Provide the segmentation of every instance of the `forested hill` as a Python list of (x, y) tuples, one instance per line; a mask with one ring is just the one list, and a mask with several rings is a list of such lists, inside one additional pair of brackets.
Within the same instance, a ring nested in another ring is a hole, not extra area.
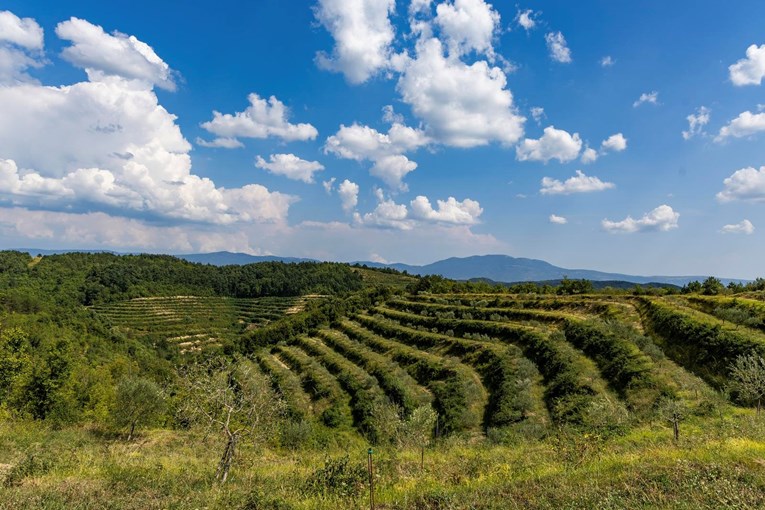
[(0, 253), (0, 299), (8, 307), (26, 311), (54, 298), (59, 303), (90, 305), (139, 297), (187, 294), (230, 297), (295, 296), (307, 294), (339, 294), (360, 289), (363, 283), (360, 276), (345, 264), (314, 262), (291, 264), (276, 262), (220, 267), (189, 262), (175, 257), (162, 255), (118, 255), (106, 253), (70, 253), (33, 258), (28, 253), (5, 251)]

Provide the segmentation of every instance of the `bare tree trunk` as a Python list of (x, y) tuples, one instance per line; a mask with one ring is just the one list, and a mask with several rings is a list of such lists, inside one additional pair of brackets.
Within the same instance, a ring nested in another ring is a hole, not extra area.
[(674, 437), (675, 441), (679, 441), (679, 421), (677, 416), (675, 415), (673, 418), (673, 423)]
[(238, 440), (237, 434), (230, 434), (216, 472), (216, 479), (219, 479), (221, 483), (225, 483), (235, 454), (236, 445)]
[(130, 431), (128, 436), (127, 441), (130, 442), (134, 433), (134, 432), (136, 426), (136, 422), (134, 420), (131, 424), (131, 426)]
[(758, 398), (757, 403), (757, 416), (759, 416), (761, 407), (761, 398)]

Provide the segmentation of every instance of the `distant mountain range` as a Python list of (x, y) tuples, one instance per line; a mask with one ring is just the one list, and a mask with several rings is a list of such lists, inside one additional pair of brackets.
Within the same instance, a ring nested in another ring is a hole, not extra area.
[[(502, 283), (556, 281), (566, 277), (570, 279), (586, 279), (599, 282), (626, 282), (644, 284), (667, 284), (681, 286), (691, 281), (703, 281), (709, 275), (675, 276), (641, 276), (582, 269), (570, 269), (562, 268), (541, 260), (524, 258), (518, 258), (506, 255), (486, 255), (461, 258), (454, 257), (421, 266), (397, 263), (388, 264), (366, 261), (351, 262), (376, 268), (390, 268), (418, 275), (441, 275), (447, 278), (459, 280), (484, 279)], [(257, 256), (223, 251), (212, 253), (175, 255), (178, 257), (192, 262), (215, 265), (241, 265), (253, 263), (274, 261), (292, 263), (315, 261), (312, 259), (271, 256)], [(97, 252), (97, 250), (53, 250), (19, 249), (34, 255), (47, 255), (77, 251)], [(725, 285), (732, 281), (741, 282), (746, 280), (731, 278), (720, 278)]]
[[(682, 286), (693, 280), (703, 281), (707, 276), (698, 275), (684, 276), (640, 276), (583, 269), (572, 269), (562, 268), (541, 260), (515, 257), (504, 255), (486, 255), (461, 258), (450, 258), (421, 266), (415, 266), (403, 264), (382, 264), (371, 262), (365, 262), (369, 267), (389, 267), (414, 274), (427, 275), (439, 274), (448, 278), (459, 280), (467, 280), (477, 278), (483, 278), (498, 282), (519, 282), (560, 280), (566, 277), (570, 279), (586, 279), (594, 281), (623, 281), (642, 284), (657, 283)], [(722, 278), (724, 285), (731, 281), (742, 281), (737, 279)]]

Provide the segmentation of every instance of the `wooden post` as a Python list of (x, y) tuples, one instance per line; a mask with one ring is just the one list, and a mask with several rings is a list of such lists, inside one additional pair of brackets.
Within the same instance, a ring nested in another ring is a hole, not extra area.
[(369, 447), (368, 452), (368, 468), (370, 488), (370, 510), (374, 510), (375, 505), (374, 502), (374, 476), (373, 459), (372, 457), (373, 453), (373, 449)]
[(421, 475), (424, 471), (424, 446), (421, 446)]
[(674, 438), (676, 442), (679, 440), (679, 416), (675, 413), (673, 416), (673, 420)]

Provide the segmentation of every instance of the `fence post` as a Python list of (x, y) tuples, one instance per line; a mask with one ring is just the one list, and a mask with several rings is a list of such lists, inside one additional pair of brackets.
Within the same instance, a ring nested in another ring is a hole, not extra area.
[(375, 505), (374, 504), (374, 479), (373, 456), (372, 458), (373, 453), (373, 449), (369, 447), (368, 452), (368, 469), (370, 489), (370, 510), (374, 510)]

